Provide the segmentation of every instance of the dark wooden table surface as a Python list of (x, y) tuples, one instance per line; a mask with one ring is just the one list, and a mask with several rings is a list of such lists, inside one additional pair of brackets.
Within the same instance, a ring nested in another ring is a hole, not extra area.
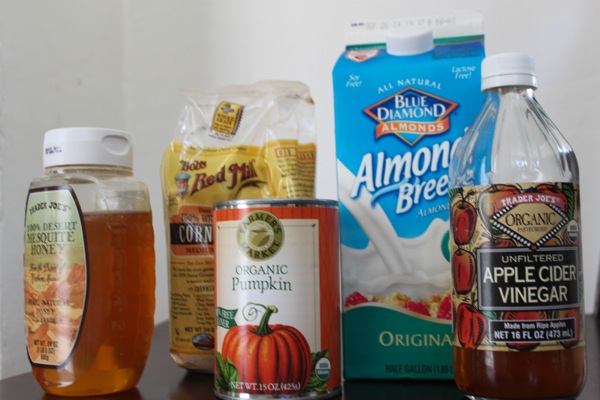
[[(86, 398), (92, 400), (192, 400), (213, 399), (213, 376), (189, 372), (176, 366), (172, 361), (168, 352), (168, 323), (162, 323), (156, 327), (151, 351), (144, 374), (136, 389), (111, 396), (101, 396)], [(460, 400), (464, 398), (452, 381), (353, 381), (344, 383), (344, 400), (416, 400)], [(587, 359), (588, 364), (587, 383), (579, 400), (600, 400), (600, 319), (587, 316), (586, 321)], [(69, 399), (44, 394), (30, 373), (0, 380), (0, 400), (48, 400)]]

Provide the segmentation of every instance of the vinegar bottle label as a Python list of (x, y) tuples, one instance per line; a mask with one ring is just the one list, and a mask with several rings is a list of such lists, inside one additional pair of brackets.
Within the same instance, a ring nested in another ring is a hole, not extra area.
[(26, 209), (24, 265), (25, 299), (25, 321), (28, 356), (33, 365), (44, 367), (59, 367), (68, 361), (75, 348), (84, 315), (86, 301), (87, 279), (86, 246), (81, 212), (75, 194), (69, 186), (33, 189), (29, 192)]
[(453, 298), (455, 314), (454, 345), (468, 349), (507, 351), (532, 351), (555, 350), (584, 345), (582, 296), (583, 288), (580, 254), (581, 247), (578, 185), (571, 183), (521, 183), (517, 184), (497, 184), (451, 189), (451, 254), (453, 285)]

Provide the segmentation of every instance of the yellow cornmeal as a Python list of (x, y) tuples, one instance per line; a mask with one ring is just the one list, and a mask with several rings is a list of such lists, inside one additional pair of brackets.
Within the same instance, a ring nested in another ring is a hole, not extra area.
[(314, 198), (316, 148), (313, 127), (313, 105), (306, 86), (297, 82), (274, 81), (239, 87), (233, 86), (216, 93), (204, 92), (190, 94), (177, 132), (163, 155), (161, 170), (168, 254), (171, 355), (179, 366), (204, 372), (213, 372), (214, 361), (215, 319), (213, 217), (212, 205), (216, 202), (237, 199)]

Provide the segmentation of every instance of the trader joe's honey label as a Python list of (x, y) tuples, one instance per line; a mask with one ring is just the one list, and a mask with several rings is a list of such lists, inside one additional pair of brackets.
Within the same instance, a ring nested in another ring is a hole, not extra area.
[(580, 251), (579, 193), (577, 184), (565, 183), (532, 183), (528, 184), (501, 184), (458, 188), (451, 193), (451, 251), (455, 315), (454, 344), (463, 348), (506, 351), (527, 351), (552, 350), (583, 345), (582, 281)]
[(79, 335), (86, 300), (87, 278), (86, 250), (81, 215), (74, 193), (67, 187), (56, 187), (30, 191), (27, 203), (25, 227), (24, 277), (25, 285), (25, 321), (28, 355), (34, 365), (50, 367), (58, 367), (67, 362), (74, 349)]

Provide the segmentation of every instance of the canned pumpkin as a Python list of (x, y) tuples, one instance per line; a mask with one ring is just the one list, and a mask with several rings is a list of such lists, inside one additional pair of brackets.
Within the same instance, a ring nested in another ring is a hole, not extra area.
[(337, 202), (328, 200), (299, 199), (221, 201), (214, 206), (216, 301), (216, 341), (215, 394), (222, 399), (251, 398), (327, 398), (337, 396), (341, 392), (340, 304), (339, 281), (338, 220)]

